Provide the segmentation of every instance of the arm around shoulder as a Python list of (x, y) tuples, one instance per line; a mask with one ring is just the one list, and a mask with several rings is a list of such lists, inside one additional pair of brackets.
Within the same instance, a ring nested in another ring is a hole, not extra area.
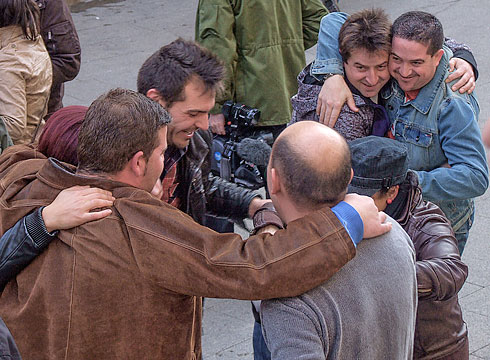
[(21, 219), (0, 238), (0, 292), (8, 282), (13, 278), (35, 258), (42, 253), (49, 243), (55, 238), (55, 234), (48, 233), (43, 223), (41, 213), (42, 207)]

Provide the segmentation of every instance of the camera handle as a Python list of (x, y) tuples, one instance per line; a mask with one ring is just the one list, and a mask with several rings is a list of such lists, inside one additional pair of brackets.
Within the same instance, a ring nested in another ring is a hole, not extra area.
[(233, 182), (232, 178), (234, 175), (232, 172), (232, 161), (234, 161), (233, 157), (236, 150), (236, 144), (233, 140), (229, 140), (224, 144), (222, 156), (220, 162), (220, 177), (228, 181)]

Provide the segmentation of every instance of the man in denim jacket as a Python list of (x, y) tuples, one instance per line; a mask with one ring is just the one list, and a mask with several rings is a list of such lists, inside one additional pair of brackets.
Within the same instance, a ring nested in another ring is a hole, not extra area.
[[(453, 55), (452, 51), (443, 46), (444, 37), (441, 23), (433, 15), (423, 12), (416, 11), (403, 14), (393, 24), (393, 38), (389, 64), (390, 72), (393, 78), (380, 92), (380, 102), (386, 107), (391, 123), (391, 129), (387, 135), (408, 145), (410, 160), (410, 168), (416, 171), (422, 188), (424, 199), (436, 203), (444, 212), (450, 221), (455, 232), (460, 252), (463, 251), (474, 216), (474, 205), (473, 198), (482, 195), (488, 187), (488, 169), (478, 123), (479, 105), (473, 94), (461, 93), (451, 90), (452, 83), (445, 82), (449, 74), (449, 60)], [(320, 37), (320, 43), (316, 63), (312, 70), (312, 74), (338, 73), (338, 53), (332, 43), (324, 44), (321, 34), (335, 32), (342, 24), (342, 15), (332, 14), (330, 21), (324, 18)]]

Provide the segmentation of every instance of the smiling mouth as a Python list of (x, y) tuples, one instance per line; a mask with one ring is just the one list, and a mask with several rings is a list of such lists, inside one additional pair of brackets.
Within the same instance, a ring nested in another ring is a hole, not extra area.
[(186, 136), (186, 137), (190, 138), (194, 135), (195, 131), (190, 131), (184, 130), (183, 132)]
[(402, 80), (407, 81), (411, 80), (412, 79), (416, 77), (413, 75), (411, 75), (407, 77), (405, 77), (398, 73), (399, 76)]

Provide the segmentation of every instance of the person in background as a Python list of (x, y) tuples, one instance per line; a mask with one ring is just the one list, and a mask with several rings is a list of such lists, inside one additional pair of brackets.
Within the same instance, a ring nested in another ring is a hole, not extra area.
[(79, 73), (81, 61), (81, 49), (79, 40), (69, 8), (65, 0), (34, 0), (37, 4), (40, 10), (40, 33), (44, 41), (47, 50), (51, 59), (53, 76), (46, 118), (47, 119), (56, 111), (63, 107), (62, 99), (64, 94), (64, 83), (73, 80)]
[[(109, 191), (87, 186), (76, 186), (61, 191), (53, 202), (46, 206), (42, 206), (25, 216), (3, 234), (0, 240), (0, 293), (8, 281), (12, 279), (36, 257), (44, 251), (60, 230), (76, 227), (87, 222), (98, 220), (112, 213), (111, 209), (114, 199)], [(88, 108), (84, 106), (69, 106), (56, 111), (48, 120), (42, 131), (37, 148), (40, 152), (39, 157), (55, 158), (67, 164), (74, 166), (78, 165), (77, 149), (79, 132)], [(10, 163), (5, 161), (0, 168), (1, 173)], [(11, 161), (17, 161), (14, 156)]]
[(260, 0), (199, 0), (195, 29), (195, 37), (196, 41), (217, 55), (226, 66), (226, 74), (224, 90), (217, 98), (216, 104), (212, 109), (209, 121), (211, 130), (218, 134), (224, 134), (224, 117), (220, 110), (225, 100), (232, 100), (260, 110), (262, 114), (255, 130), (271, 132), (275, 138), (291, 119), (291, 108), (290, 99), (297, 91), (296, 77), (305, 65), (305, 50), (315, 45), (317, 41), (320, 22), (321, 18), (328, 13), (321, 0), (293, 0), (289, 1), (275, 0), (264, 1)]
[(350, 142), (350, 146), (354, 176), (349, 186), (349, 193), (355, 193), (372, 197), (380, 211), (384, 211), (401, 225), (410, 237), (415, 247), (418, 296), (417, 317), (414, 346), (414, 359), (468, 360), (469, 356), (468, 332), (458, 300), (458, 294), (468, 276), (468, 267), (461, 260), (456, 239), (449, 222), (442, 211), (435, 204), (423, 200), (416, 173), (408, 169), (409, 162), (407, 148), (403, 143), (387, 138), (370, 136)]
[(0, 4), (0, 64), (0, 118), (5, 125), (13, 144), (24, 144), (33, 141), (46, 112), (52, 80), (52, 71), (51, 62), (40, 34), (39, 15), (39, 6), (32, 0), (2, 0)]
[(162, 47), (145, 60), (138, 73), (137, 84), (138, 92), (157, 102), (171, 114), (173, 120), (168, 126), (168, 148), (165, 155), (165, 165), (160, 178), (162, 199), (193, 217), (196, 222), (208, 226), (207, 213), (217, 214), (232, 219), (242, 219), (253, 215), (267, 200), (263, 200), (260, 194), (211, 174), (212, 136), (209, 128), (208, 115), (215, 103), (215, 96), (221, 87), (224, 74), (224, 67), (214, 54), (194, 42), (178, 39)]
[[(352, 92), (355, 103), (359, 110), (355, 113), (348, 106), (344, 105), (333, 128), (339, 132), (347, 141), (370, 135), (384, 136), (389, 127), (389, 119), (384, 107), (377, 103), (378, 93), (389, 80), (388, 61), (391, 45), (391, 22), (383, 9), (366, 9), (349, 16), (342, 26), (339, 35), (339, 50), (342, 57), (346, 83)], [(290, 124), (298, 121), (309, 120), (319, 121), (319, 116), (316, 111), (319, 96), (323, 83), (310, 74), (311, 64), (308, 64), (298, 76), (298, 93), (291, 98), (293, 108), (292, 117)]]

